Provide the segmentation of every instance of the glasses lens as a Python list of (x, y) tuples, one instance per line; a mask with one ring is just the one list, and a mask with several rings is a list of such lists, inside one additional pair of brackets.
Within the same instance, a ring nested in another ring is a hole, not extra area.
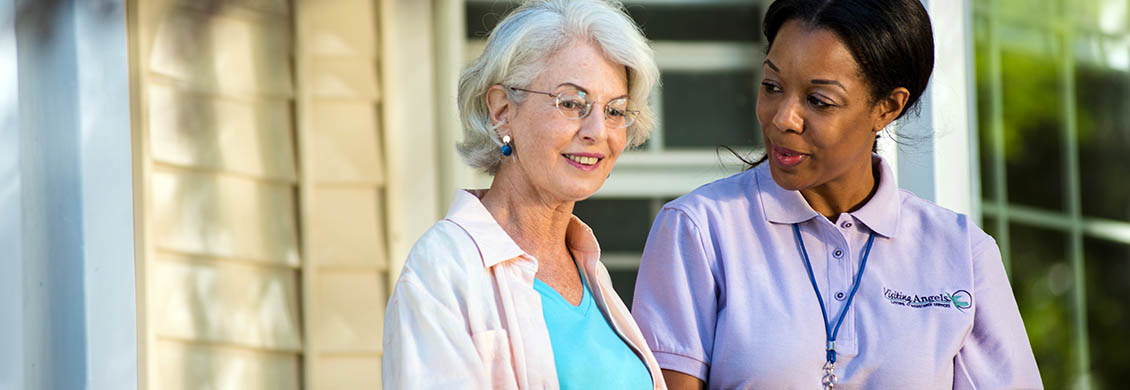
[(635, 112), (628, 110), (628, 102), (627, 98), (619, 98), (608, 102), (605, 106), (605, 121), (610, 125), (614, 127), (628, 127), (634, 122)]
[(566, 117), (572, 119), (577, 119), (585, 117), (587, 115), (592, 103), (588, 102), (584, 92), (570, 89), (559, 91), (555, 101), (556, 108)]

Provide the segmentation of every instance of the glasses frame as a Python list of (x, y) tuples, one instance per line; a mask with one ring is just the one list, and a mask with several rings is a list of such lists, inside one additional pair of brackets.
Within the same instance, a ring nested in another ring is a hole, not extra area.
[[(584, 113), (577, 117), (571, 117), (567, 115), (560, 106), (561, 102), (562, 93), (555, 93), (532, 90), (515, 87), (506, 87), (511, 90), (546, 95), (554, 98), (554, 106), (561, 115), (570, 120), (580, 120), (585, 118), (592, 112), (592, 108), (597, 102), (585, 99)], [(631, 110), (624, 108), (624, 124), (617, 128), (627, 128), (634, 124), (637, 117), (641, 111), (636, 110)], [(609, 118), (608, 113), (609, 108), (606, 101), (604, 107), (605, 118)], [(623, 98), (627, 101), (626, 97)]]

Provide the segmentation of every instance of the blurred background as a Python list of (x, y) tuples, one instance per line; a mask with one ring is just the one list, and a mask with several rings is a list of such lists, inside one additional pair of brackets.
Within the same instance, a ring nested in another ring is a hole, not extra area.
[[(453, 190), (488, 186), (491, 179), (465, 167), (453, 148), (461, 133), (454, 104), (458, 71), (481, 51), (486, 34), (517, 3), (486, 0), (6, 0), (0, 2), (0, 249), (1, 317), (11, 320), (0, 332), (0, 389), (96, 388), (199, 389), (379, 389), (383, 311), (388, 295), (414, 239), (444, 215)], [(1130, 0), (923, 0), (932, 14), (940, 58), (920, 117), (896, 126), (898, 142), (884, 139), (881, 153), (896, 162), (901, 187), (972, 216), (998, 241), (1047, 389), (1115, 389), (1130, 381), (1130, 355), (1122, 343), (1130, 333), (1130, 93)], [(630, 304), (638, 261), (652, 221), (662, 204), (707, 182), (738, 172), (743, 166), (721, 144), (756, 159), (762, 140), (753, 109), (766, 44), (759, 25), (769, 0), (626, 0), (627, 10), (653, 42), (663, 85), (650, 99), (662, 122), (648, 143), (622, 157), (608, 182), (594, 197), (579, 203), (574, 212), (594, 228), (617, 290)]]

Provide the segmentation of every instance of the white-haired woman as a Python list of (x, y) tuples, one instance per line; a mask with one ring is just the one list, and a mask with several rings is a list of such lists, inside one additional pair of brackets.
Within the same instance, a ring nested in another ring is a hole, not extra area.
[(618, 2), (594, 0), (540, 0), (525, 3), (502, 20), (489, 37), (484, 53), (461, 74), (458, 100), (465, 136), (457, 148), (470, 165), (495, 176), (489, 190), (457, 192), (447, 215), (415, 242), (387, 308), (384, 337), (383, 379), (386, 389), (460, 388), (566, 388), (665, 389), (660, 369), (628, 310), (613, 289), (591, 229), (572, 214), (574, 204), (598, 191), (625, 147), (640, 145), (648, 136), (654, 120), (646, 101), (659, 75), (647, 42)]

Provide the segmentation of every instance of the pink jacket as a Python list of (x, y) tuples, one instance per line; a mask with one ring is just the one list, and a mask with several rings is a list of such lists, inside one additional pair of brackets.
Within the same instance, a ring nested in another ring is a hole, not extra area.
[[(438, 222), (419, 239), (410, 253), (387, 307), (384, 335), (383, 382), (386, 389), (470, 388), (495, 389), (558, 389), (558, 382), (550, 339), (542, 313), (540, 295), (532, 288), (539, 261), (520, 249), (479, 201), (480, 192), (458, 191), (446, 218)], [(656, 389), (666, 388), (658, 365), (629, 311), (614, 290), (607, 270), (599, 261), (600, 249), (590, 228), (574, 216), (567, 230), (567, 244), (590, 282), (594, 301), (608, 317), (614, 329), (644, 361), (650, 372)]]

